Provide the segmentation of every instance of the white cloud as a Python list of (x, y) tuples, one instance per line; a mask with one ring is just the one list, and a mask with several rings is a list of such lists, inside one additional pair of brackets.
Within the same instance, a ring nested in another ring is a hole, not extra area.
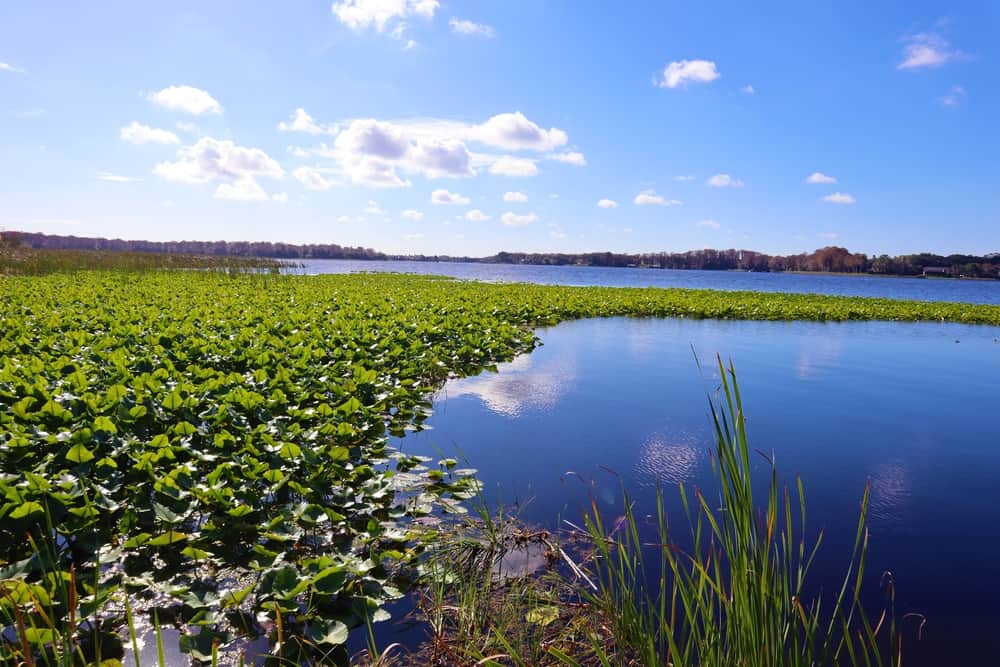
[(288, 195), (287, 192), (282, 192), (280, 193), (276, 193), (272, 195), (271, 200), (280, 203), (287, 203), (288, 199)]
[(967, 96), (966, 90), (962, 86), (956, 85), (950, 88), (948, 93), (940, 98), (939, 101), (942, 105), (949, 107), (955, 107), (961, 104), (961, 103)]
[(740, 88), (740, 91), (746, 94), (753, 95), (757, 92), (752, 85), (748, 84)]
[(674, 177), (674, 180), (680, 182), (686, 182), (693, 181), (696, 177), (692, 175), (679, 175)]
[(257, 177), (282, 178), (285, 174), (279, 164), (260, 149), (241, 147), (228, 140), (219, 140), (209, 137), (202, 137), (193, 146), (178, 148), (176, 161), (158, 163), (153, 172), (168, 181), (188, 183), (201, 183), (220, 182), (215, 194), (215, 198), (233, 200), (267, 200), (268, 196), (257, 182)]
[(487, 38), (492, 38), (495, 32), (493, 27), (485, 24), (480, 24), (467, 20), (462, 20), (452, 17), (449, 21), (449, 26), (452, 33), (473, 36), (479, 36)]
[(716, 230), (720, 228), (720, 223), (714, 220), (710, 219), (702, 220), (696, 223), (697, 226)]
[(836, 240), (839, 236), (839, 234), (835, 232), (822, 232), (817, 234), (817, 236), (823, 239), (828, 240)]
[(666, 206), (679, 205), (683, 202), (673, 199), (667, 199), (657, 194), (652, 190), (645, 190), (637, 195), (633, 200), (634, 204), (642, 206), (649, 205)]
[(368, 215), (383, 216), (386, 214), (386, 211), (379, 206), (377, 202), (373, 200), (368, 200), (368, 206), (362, 211)]
[(946, 39), (935, 33), (918, 33), (904, 38), (903, 58), (896, 68), (903, 70), (939, 67), (964, 56), (961, 52), (952, 48)]
[(563, 239), (568, 236), (560, 225), (553, 223), (548, 224), (549, 230), (549, 234), (550, 238), (557, 239)]
[(265, 201), (270, 198), (260, 185), (251, 177), (237, 179), (237, 180), (231, 183), (223, 183), (219, 185), (215, 193), (214, 197), (218, 199), (240, 201)]
[(597, 202), (597, 206), (601, 208), (608, 209), (617, 208), (618, 206), (617, 202), (610, 199), (605, 198), (601, 199)]
[(222, 107), (210, 94), (203, 90), (186, 85), (178, 86), (173, 85), (149, 95), (149, 100), (158, 105), (171, 110), (182, 111), (196, 115), (208, 113), (218, 114), (222, 112)]
[(706, 182), (711, 187), (741, 187), (744, 185), (743, 180), (735, 179), (728, 174), (722, 173), (711, 176)]
[(681, 86), (686, 86), (688, 82), (701, 83), (708, 83), (718, 79), (720, 75), (714, 62), (706, 60), (682, 60), (669, 63), (664, 69), (662, 77), (656, 82), (659, 87), (672, 89)]
[(314, 118), (307, 113), (303, 108), (297, 108), (291, 116), (290, 121), (286, 122), (285, 121), (279, 122), (278, 127), (279, 131), (288, 132), (301, 132), (314, 135), (327, 134), (333, 136), (337, 134), (338, 130), (337, 125), (327, 126), (323, 126), (317, 123)]
[[(373, 118), (345, 120), (331, 147), (325, 144), (312, 148), (290, 147), (289, 151), (299, 157), (314, 155), (332, 159), (336, 164), (332, 169), (347, 182), (370, 187), (409, 187), (408, 175), (416, 174), (428, 179), (470, 177), (483, 170), (496, 174), (510, 176), (532, 176), (539, 172), (538, 163), (541, 158), (470, 151), (469, 144), (503, 148), (511, 153), (522, 151), (548, 152), (569, 142), (566, 133), (556, 128), (543, 129), (519, 112), (495, 115), (479, 125), (438, 119), (423, 119), (399, 121), (381, 121)], [(333, 135), (332, 126), (320, 125), (301, 109), (287, 122), (278, 127), (316, 133), (317, 128)], [(576, 151), (544, 156), (573, 164), (585, 164), (584, 156)]]
[(418, 44), (415, 40), (411, 39), (409, 39), (406, 43), (404, 47), (404, 50), (411, 50), (415, 48)]
[(837, 204), (843, 204), (847, 205), (854, 204), (856, 201), (852, 195), (846, 193), (836, 192), (822, 198), (824, 201)]
[(522, 215), (516, 214), (512, 212), (505, 212), (501, 217), (502, 224), (509, 226), (522, 226), (530, 224), (537, 221), (538, 217), (534, 213), (530, 213)]
[(549, 154), (547, 157), (552, 160), (576, 166), (586, 166), (587, 163), (584, 154), (580, 152), (571, 151), (569, 152)]
[(556, 128), (545, 130), (530, 120), (522, 113), (520, 111), (495, 115), (479, 126), (467, 126), (468, 139), (507, 150), (523, 150), (546, 151), (565, 145), (568, 141), (568, 136), (564, 131)]
[(98, 172), (97, 179), (103, 181), (119, 183), (139, 182), (141, 179), (134, 177), (119, 175), (109, 172)]
[(482, 222), (490, 220), (491, 216), (488, 215), (478, 209), (473, 209), (468, 211), (465, 216), (466, 220), (473, 222)]
[(457, 193), (450, 192), (444, 189), (439, 189), (432, 192), (431, 197), (431, 201), (433, 204), (444, 205), (466, 205), (470, 203), (470, 199)]
[(515, 202), (522, 203), (527, 201), (528, 199), (527, 195), (521, 192), (517, 192), (507, 191), (503, 196), (503, 200), (506, 202)]
[(198, 132), (198, 126), (191, 122), (178, 120), (175, 125), (179, 130), (190, 133), (194, 133)]
[(490, 173), (506, 176), (517, 177), (524, 177), (537, 175), (539, 171), (535, 160), (528, 158), (523, 158), (506, 155), (500, 157), (493, 162), (489, 169)]
[(836, 178), (817, 171), (812, 173), (807, 177), (805, 182), (808, 184), (832, 184), (837, 182)]
[(292, 172), (294, 177), (307, 189), (314, 191), (326, 191), (341, 184), (335, 180), (326, 178), (320, 170), (312, 167), (299, 167)]
[(127, 142), (135, 144), (145, 144), (149, 143), (164, 144), (178, 144), (180, 141), (177, 135), (167, 130), (155, 128), (139, 124), (136, 120), (129, 125), (120, 129), (120, 138)]
[(348, 27), (355, 30), (374, 26), (378, 32), (383, 32), (387, 24), (391, 21), (404, 19), (409, 16), (414, 15), (426, 18), (432, 18), (439, 6), (438, 0), (343, 0), (332, 3), (332, 11), (337, 18)]
[(410, 168), (418, 171), (428, 178), (470, 176), (474, 174), (471, 164), (471, 155), (466, 146), (462, 141), (452, 138), (430, 138), (418, 138), (410, 151), (409, 164), (404, 164), (404, 168)]
[(5, 62), (0, 62), (0, 71), (5, 71), (13, 73), (25, 73), (25, 70)]
[(410, 220), (414, 222), (418, 222), (423, 219), (424, 215), (421, 211), (413, 209), (408, 209), (401, 212), (401, 217)]

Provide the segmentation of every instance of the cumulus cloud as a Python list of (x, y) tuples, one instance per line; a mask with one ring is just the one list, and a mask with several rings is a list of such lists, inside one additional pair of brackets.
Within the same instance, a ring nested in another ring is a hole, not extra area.
[(952, 48), (948, 41), (936, 33), (917, 33), (904, 38), (905, 45), (903, 49), (902, 59), (896, 67), (901, 70), (909, 70), (939, 67), (949, 62), (962, 58), (964, 54), (957, 50)]
[(485, 24), (479, 24), (469, 20), (462, 20), (453, 17), (449, 21), (449, 26), (452, 33), (471, 36), (476, 36), (488, 38), (492, 38), (495, 32), (493, 27)]
[(138, 178), (120, 175), (109, 172), (98, 172), (97, 179), (103, 181), (119, 183), (124, 183), (137, 182), (142, 180)]
[(506, 202), (515, 202), (522, 203), (527, 201), (528, 199), (527, 195), (521, 192), (512, 191), (504, 192), (503, 199)]
[(748, 84), (740, 88), (740, 91), (746, 94), (753, 95), (756, 93), (755, 89), (752, 85)]
[(260, 177), (281, 179), (285, 174), (278, 163), (260, 149), (241, 147), (228, 140), (219, 140), (209, 137), (202, 137), (193, 146), (178, 148), (176, 161), (158, 163), (153, 172), (168, 181), (197, 184), (219, 182), (215, 195), (218, 199), (243, 200), (263, 200), (269, 198), (256, 179)]
[(482, 222), (490, 220), (491, 216), (487, 215), (482, 211), (478, 209), (473, 209), (468, 211), (465, 216), (466, 220), (473, 222)]
[(25, 70), (5, 62), (0, 62), (0, 71), (4, 71), (14, 73), (25, 73)]
[(167, 130), (149, 127), (134, 121), (129, 125), (120, 129), (120, 138), (124, 141), (135, 144), (145, 144), (149, 143), (164, 144), (176, 144), (180, 143), (178, 136), (172, 132)]
[(689, 83), (709, 83), (719, 78), (720, 74), (714, 62), (706, 60), (682, 60), (669, 63), (664, 69), (662, 76), (657, 82), (658, 87), (672, 89), (681, 86), (685, 86)]
[(495, 115), (481, 125), (472, 127), (472, 139), (493, 146), (510, 150), (533, 150), (538, 151), (551, 150), (567, 144), (568, 136), (564, 131), (556, 128), (545, 130), (530, 120), (520, 111)]
[(204, 90), (185, 85), (179, 86), (172, 85), (149, 95), (149, 100), (160, 106), (171, 110), (187, 112), (195, 115), (199, 115), (208, 113), (217, 114), (222, 112), (222, 108), (218, 101)]
[(744, 184), (742, 180), (736, 179), (729, 174), (722, 173), (711, 176), (706, 182), (708, 186), (721, 188), (724, 187), (742, 187)]
[(569, 152), (548, 154), (548, 159), (576, 166), (586, 166), (587, 162), (583, 153), (574, 151)]
[(836, 192), (821, 198), (825, 201), (831, 203), (849, 205), (854, 204), (857, 200), (851, 195), (846, 193)]
[(386, 211), (379, 206), (377, 202), (373, 200), (368, 200), (368, 206), (362, 211), (368, 215), (383, 216), (386, 214)]
[(538, 217), (533, 213), (524, 214), (522, 215), (511, 212), (505, 212), (501, 217), (502, 224), (509, 226), (522, 226), (530, 224), (537, 221)]
[(439, 0), (343, 0), (332, 3), (332, 12), (341, 22), (350, 28), (355, 30), (374, 26), (378, 32), (383, 32), (387, 24), (392, 21), (399, 21), (411, 16), (419, 16), (425, 18), (432, 18), (439, 7)]
[(439, 205), (466, 205), (470, 203), (470, 199), (457, 193), (450, 192), (444, 189), (439, 189), (432, 192), (431, 197), (431, 203)]
[[(544, 129), (519, 112), (497, 114), (479, 125), (439, 119), (423, 119), (399, 121), (386, 121), (369, 118), (343, 121), (340, 132), (318, 123), (300, 108), (280, 128), (287, 131), (298, 130), (313, 133), (337, 134), (333, 144), (310, 148), (293, 147), (289, 149), (296, 157), (315, 155), (335, 160), (337, 171), (346, 182), (371, 187), (406, 187), (411, 185), (407, 175), (416, 174), (428, 179), (470, 177), (482, 170), (504, 176), (531, 176), (539, 173), (538, 163), (541, 158), (513, 154), (522, 151), (546, 153), (545, 158), (578, 165), (586, 164), (583, 154), (575, 151), (556, 153), (552, 151), (569, 142), (566, 133), (558, 128)], [(474, 144), (492, 148), (503, 148), (507, 153), (473, 152), (469, 146)]]
[(490, 165), (489, 169), (490, 173), (506, 176), (518, 177), (535, 176), (539, 171), (535, 160), (528, 158), (523, 158), (506, 155), (498, 158)]
[(836, 178), (817, 171), (812, 173), (807, 177), (805, 182), (808, 184), (832, 184), (837, 182)]
[(606, 209), (611, 209), (619, 207), (616, 201), (609, 199), (606, 198), (598, 200), (597, 204), (598, 207)]
[(278, 127), (279, 131), (288, 132), (301, 132), (314, 135), (320, 135), (325, 134), (333, 136), (337, 134), (338, 130), (337, 125), (325, 126), (318, 124), (313, 117), (308, 114), (303, 108), (297, 108), (292, 114), (289, 121), (285, 121), (279, 122)]
[(422, 220), (424, 215), (421, 211), (414, 209), (408, 209), (401, 212), (401, 217), (414, 222), (418, 222)]
[(721, 225), (717, 221), (710, 219), (702, 220), (696, 223), (697, 226), (712, 229), (719, 229)]
[(683, 202), (673, 199), (667, 199), (655, 193), (655, 191), (650, 189), (639, 193), (633, 200), (634, 204), (642, 206), (649, 205), (666, 206), (679, 205)]

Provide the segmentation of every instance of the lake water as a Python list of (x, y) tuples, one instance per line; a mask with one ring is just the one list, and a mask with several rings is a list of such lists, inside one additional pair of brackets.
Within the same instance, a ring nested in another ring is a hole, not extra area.
[(361, 271), (419, 273), (495, 282), (521, 282), (584, 286), (590, 285), (628, 287), (662, 287), (828, 294), (920, 300), (1000, 304), (1000, 281), (984, 281), (840, 275), (649, 269), (597, 267), (545, 266), (443, 262), (334, 260), (309, 260), (297, 271), (309, 274), (326, 273), (345, 273)]
[[(751, 447), (774, 453), (785, 480), (801, 475), (806, 489), (809, 538), (826, 531), (812, 582), (832, 591), (849, 559), (861, 496), (867, 481), (871, 481), (871, 545), (866, 592), (878, 612), (880, 572), (892, 570), (897, 584), (897, 611), (923, 613), (929, 619), (911, 664), (992, 664), (1000, 644), (1000, 557), (1000, 441), (996, 415), (1000, 414), (1000, 328), (934, 324), (866, 323), (798, 323), (616, 318), (575, 321), (539, 331), (544, 346), (501, 367), (498, 372), (449, 382), (437, 396), (430, 430), (409, 435), (397, 444), (410, 453), (459, 455), (480, 471), (489, 504), (516, 508), (524, 520), (556, 528), (563, 517), (577, 522), (592, 498), (613, 518), (621, 513), (621, 483), (630, 489), (638, 516), (652, 512), (656, 485), (664, 485), (675, 525), (682, 523), (676, 498), (676, 483), (694, 484), (710, 493), (715, 489), (708, 456), (713, 443), (706, 395), (718, 386), (714, 355), (735, 361), (745, 403)], [(692, 346), (703, 362), (699, 371)]]

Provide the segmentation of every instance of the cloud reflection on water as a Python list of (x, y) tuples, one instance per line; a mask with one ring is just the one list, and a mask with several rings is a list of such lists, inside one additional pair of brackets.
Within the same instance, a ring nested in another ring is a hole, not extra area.
[(497, 373), (486, 373), (476, 376), (449, 381), (441, 391), (439, 399), (446, 399), (468, 396), (478, 397), (492, 412), (510, 418), (517, 418), (527, 411), (548, 411), (553, 409), (576, 381), (577, 371), (575, 359), (569, 355), (537, 362), (538, 357), (524, 354), (507, 363), (497, 364)]

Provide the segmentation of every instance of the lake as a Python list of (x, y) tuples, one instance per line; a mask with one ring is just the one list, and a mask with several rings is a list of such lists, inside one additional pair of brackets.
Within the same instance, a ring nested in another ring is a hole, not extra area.
[[(775, 453), (781, 475), (790, 483), (800, 474), (806, 489), (809, 540), (826, 531), (812, 582), (832, 592), (848, 561), (865, 482), (872, 484), (867, 592), (875, 617), (880, 605), (879, 574), (891, 569), (897, 583), (897, 611), (923, 613), (928, 620), (913, 664), (983, 664), (981, 656), (995, 657), (1000, 641), (995, 629), (1000, 620), (1000, 530), (1000, 452), (996, 416), (1000, 411), (1000, 329), (942, 324), (742, 322), (738, 321), (612, 318), (577, 321), (538, 331), (544, 346), (499, 367), (499, 372), (450, 381), (437, 395), (429, 430), (407, 436), (396, 444), (411, 453), (458, 455), (480, 471), (487, 503), (515, 509), (523, 520), (558, 529), (561, 517), (577, 522), (592, 498), (613, 518), (622, 512), (621, 484), (630, 491), (639, 517), (652, 512), (657, 484), (665, 488), (674, 525), (684, 525), (675, 494), (679, 481), (715, 492), (708, 454), (713, 445), (707, 397), (718, 385), (715, 354), (735, 361), (747, 412), (751, 447)], [(764, 276), (769, 280), (814, 280), (811, 276)], [(926, 282), (931, 285), (964, 287), (965, 283)], [(874, 282), (893, 286), (904, 282), (885, 278)], [(861, 285), (853, 279), (835, 278), (846, 285)]]
[(583, 286), (687, 288), (822, 294), (936, 301), (1000, 304), (1000, 281), (934, 279), (849, 275), (739, 272), (731, 271), (670, 270), (602, 267), (549, 266), (448, 262), (331, 260), (307, 260), (296, 272), (310, 274), (367, 271), (431, 274), (493, 282), (520, 282)]

